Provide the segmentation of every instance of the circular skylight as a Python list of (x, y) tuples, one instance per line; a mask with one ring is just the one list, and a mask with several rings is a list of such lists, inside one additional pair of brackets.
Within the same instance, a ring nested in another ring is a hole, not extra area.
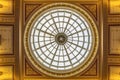
[(88, 55), (91, 48), (92, 41), (92, 37), (90, 27), (89, 27), (87, 22), (84, 20), (82, 16), (77, 13), (76, 13), (71, 10), (59, 8), (57, 9), (53, 9), (39, 17), (36, 21), (31, 30), (30, 39), (30, 45), (34, 55), (38, 61), (49, 68), (51, 68), (57, 70), (65, 70), (73, 68), (79, 65), (85, 60)]
[[(98, 36), (96, 26), (93, 20), (92, 19), (84, 10), (73, 5), (71, 8), (71, 4), (63, 3), (62, 4), (56, 3), (57, 4), (52, 4), (44, 7), (36, 12), (31, 18), (28, 22), (26, 26), (24, 40), (25, 48), (27, 56), (31, 63), (35, 66), (37, 70), (43, 72), (43, 73), (51, 76), (66, 77), (69, 75), (70, 76), (74, 74), (76, 74), (82, 71), (92, 62), (95, 57), (98, 44)], [(65, 75), (62, 74), (64, 73)]]

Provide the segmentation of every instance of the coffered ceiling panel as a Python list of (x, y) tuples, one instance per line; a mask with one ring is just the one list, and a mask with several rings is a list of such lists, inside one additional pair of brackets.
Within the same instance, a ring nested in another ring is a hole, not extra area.
[(14, 0), (0, 0), (0, 14), (2, 14), (7, 15), (5, 14), (9, 15), (14, 14)]
[(120, 78), (120, 66), (118, 65), (114, 66), (110, 65), (109, 68), (109, 80), (119, 80)]
[(10, 25), (6, 26), (4, 25), (2, 26), (1, 24), (0, 29), (0, 54), (13, 54), (13, 26), (8, 26)]
[(108, 13), (113, 14), (120, 14), (120, 0), (108, 0), (109, 4), (109, 6), (108, 6), (110, 10), (109, 9), (110, 12)]
[(9, 66), (5, 65), (7, 66), (0, 66), (0, 80), (13, 80), (14, 78), (14, 70), (13, 66)]

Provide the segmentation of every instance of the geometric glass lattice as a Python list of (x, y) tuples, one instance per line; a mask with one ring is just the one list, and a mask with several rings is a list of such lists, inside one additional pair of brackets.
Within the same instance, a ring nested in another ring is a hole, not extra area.
[(26, 23), (25, 31), (24, 36), (24, 45), (26, 53), (26, 58), (31, 64), (35, 69), (35, 70), (39, 72), (47, 75), (53, 77), (57, 77), (61, 78), (68, 77), (78, 74), (87, 68), (92, 62), (95, 58), (97, 53), (98, 43), (98, 33), (96, 25), (93, 19), (92, 18), (86, 11), (79, 7), (75, 5), (68, 3), (52, 3), (54, 4), (49, 4), (40, 8), (36, 11), (35, 12), (33, 11), (34, 15), (33, 13), (28, 19)]
[(58, 70), (66, 70), (71, 69), (81, 64), (86, 58), (89, 55), (92, 44), (92, 33), (90, 28), (86, 20), (79, 14), (71, 10), (59, 8), (60, 9), (54, 9), (47, 12), (38, 18), (31, 29), (30, 33), (30, 45), (33, 52), (33, 53), (38, 61), (45, 66), (51, 69)]

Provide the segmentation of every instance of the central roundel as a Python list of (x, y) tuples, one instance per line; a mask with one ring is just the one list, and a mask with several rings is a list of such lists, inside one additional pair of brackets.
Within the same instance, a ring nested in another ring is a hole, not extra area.
[(87, 68), (94, 59), (95, 58), (98, 45), (98, 33), (96, 27), (96, 25), (91, 17), (81, 8), (71, 4), (67, 3), (55, 3), (53, 4), (47, 5), (36, 12), (35, 12), (26, 25), (25, 33), (24, 38), (24, 44), (26, 52), (26, 55), (28, 59), (33, 65), (36, 69), (36, 70), (41, 72), (47, 75), (54, 77), (66, 77), (75, 75), (81, 72)]
[(60, 45), (64, 45), (67, 41), (67, 35), (64, 33), (58, 33), (55, 37), (55, 41)]

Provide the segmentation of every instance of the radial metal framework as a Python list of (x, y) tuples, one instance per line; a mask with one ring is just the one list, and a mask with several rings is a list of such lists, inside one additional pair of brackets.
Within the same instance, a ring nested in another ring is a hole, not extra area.
[(53, 10), (52, 10), (39, 17), (39, 18), (34, 25), (34, 26), (31, 31), (30, 41), (31, 47), (32, 51), (33, 49), (34, 54), (38, 60), (39, 62), (48, 67), (57, 70), (65, 70), (73, 68), (79, 65), (83, 62), (89, 53), (90, 49), (91, 49), (92, 37), (90, 27), (89, 27), (87, 22), (84, 20), (82, 16), (70, 10), (64, 9), (55, 9)]
[(81, 72), (87, 68), (95, 58), (98, 46), (98, 33), (95, 22), (87, 12), (81, 8), (71, 4), (67, 3), (54, 3), (45, 6), (34, 13), (27, 22), (24, 37), (24, 43), (26, 54), (27, 59), (30, 61), (31, 65), (33, 65), (38, 72), (41, 72), (49, 76), (62, 78), (72, 76), (77, 74)]

